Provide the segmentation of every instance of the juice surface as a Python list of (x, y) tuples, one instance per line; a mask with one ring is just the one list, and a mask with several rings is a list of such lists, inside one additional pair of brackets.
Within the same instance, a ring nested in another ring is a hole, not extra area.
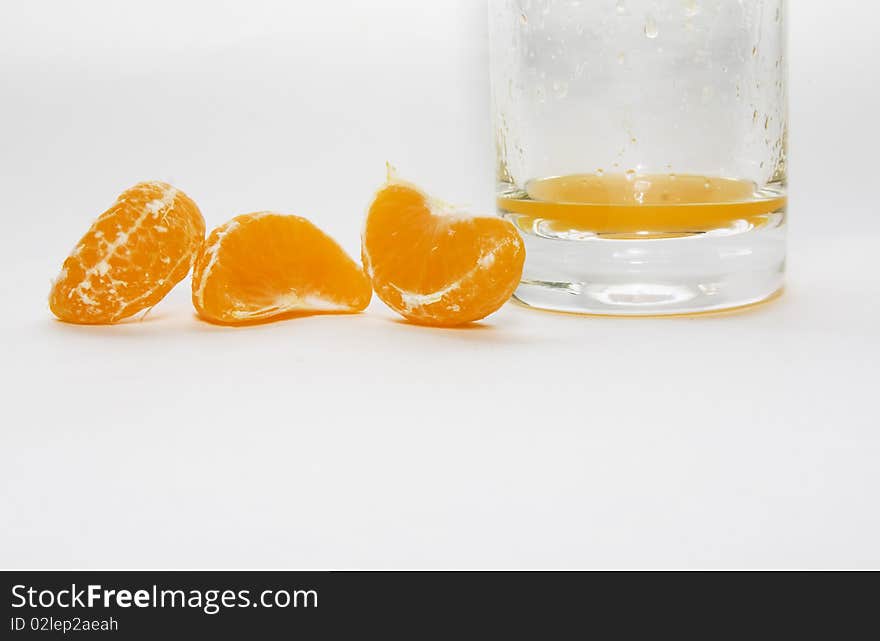
[(519, 226), (526, 229), (540, 223), (558, 231), (574, 230), (605, 235), (671, 235), (694, 234), (728, 227), (742, 220), (755, 227), (763, 226), (775, 214), (784, 212), (787, 199), (782, 193), (756, 190), (755, 184), (749, 181), (693, 175), (639, 175), (629, 172), (625, 174), (583, 174), (532, 180), (526, 186), (525, 191), (499, 196), (497, 204), (502, 213), (514, 215)]

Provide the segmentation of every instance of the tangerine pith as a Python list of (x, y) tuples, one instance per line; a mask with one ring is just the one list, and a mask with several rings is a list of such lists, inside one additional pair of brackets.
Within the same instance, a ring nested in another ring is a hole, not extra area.
[(455, 326), (479, 320), (498, 310), (511, 296), (520, 282), (525, 256), (524, 244), (518, 232), (509, 222), (494, 216), (473, 216), (429, 196), (417, 187), (390, 176), (388, 182), (376, 195), (368, 213), (362, 241), (363, 262), (377, 294), (383, 302), (409, 320), (421, 324), (440, 326)]
[(159, 182), (143, 182), (122, 193), (113, 205), (96, 220), (65, 261), (58, 277), (53, 284), (49, 299), (50, 310), (62, 321), (84, 324), (107, 324), (117, 322), (155, 305), (165, 297), (170, 290), (188, 274), (204, 239), (205, 229), (204, 219), (195, 203), (181, 191), (168, 184)]
[(331, 238), (305, 218), (268, 212), (240, 215), (212, 231), (195, 266), (192, 283), (192, 301), (200, 317), (216, 323), (234, 325), (265, 321), (299, 314), (360, 312), (368, 306), (372, 293), (370, 284), (361, 267)]

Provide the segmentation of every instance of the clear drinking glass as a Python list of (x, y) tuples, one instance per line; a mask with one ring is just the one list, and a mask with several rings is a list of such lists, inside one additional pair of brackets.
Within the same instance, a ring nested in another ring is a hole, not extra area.
[(533, 307), (587, 313), (637, 315), (690, 313), (733, 308), (763, 301), (782, 289), (785, 269), (787, 118), (786, 2), (782, 0), (489, 0), (493, 103), (497, 141), (498, 210), (521, 230), (527, 245), (526, 269), (516, 298)]

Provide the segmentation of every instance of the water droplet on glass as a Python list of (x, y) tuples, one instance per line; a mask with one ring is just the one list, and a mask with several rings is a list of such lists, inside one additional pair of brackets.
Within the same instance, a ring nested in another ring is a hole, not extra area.
[(636, 175), (636, 171), (634, 169), (630, 169), (625, 172), (626, 179), (631, 182), (635, 179)]
[(622, 65), (626, 63), (626, 54), (622, 52), (618, 54), (618, 63)]
[(656, 20), (652, 15), (648, 15), (646, 19), (644, 30), (646, 37), (653, 39), (657, 38), (659, 34), (659, 29)]
[(524, 26), (528, 24), (528, 18), (526, 14), (521, 12), (520, 17), (521, 22)]
[(708, 190), (711, 189), (712, 186), (709, 180), (706, 180), (704, 183), (704, 188)]
[(568, 83), (564, 82), (561, 83), (557, 82), (553, 82), (553, 88), (554, 92), (557, 98), (561, 100), (567, 97), (569, 91), (569, 87)]
[(617, 0), (616, 6), (616, 10), (619, 15), (622, 15), (626, 13), (626, 8), (625, 1), (623, 0)]
[(595, 172), (597, 176), (603, 176), (605, 172), (604, 169), (600, 168)]
[(697, 15), (700, 11), (696, 0), (683, 0), (684, 9), (686, 17), (693, 17)]

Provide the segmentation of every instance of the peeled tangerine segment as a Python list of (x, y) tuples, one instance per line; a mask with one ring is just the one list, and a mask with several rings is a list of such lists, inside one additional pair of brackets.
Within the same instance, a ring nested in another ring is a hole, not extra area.
[(117, 322), (156, 305), (180, 281), (188, 274), (204, 240), (205, 222), (195, 203), (183, 193), (170, 185), (159, 182), (145, 182), (136, 185), (121, 194), (113, 205), (96, 220), (66, 260), (51, 290), (49, 301), (51, 311), (62, 321), (85, 324), (107, 324)]
[(361, 268), (335, 241), (306, 219), (296, 216), (262, 212), (239, 216), (212, 231), (195, 266), (192, 285), (192, 300), (197, 311), (204, 319), (221, 324), (243, 324), (299, 314), (318, 313), (352, 313), (364, 310), (370, 302), (372, 293), (369, 281)]
[(440, 326), (455, 326), (479, 320), (498, 310), (512, 295), (520, 281), (525, 257), (523, 241), (513, 225), (498, 217), (468, 215), (440, 201), (431, 198), (413, 185), (392, 179), (377, 194), (368, 213), (362, 244), (363, 261), (379, 298), (407, 319), (416, 323)]

